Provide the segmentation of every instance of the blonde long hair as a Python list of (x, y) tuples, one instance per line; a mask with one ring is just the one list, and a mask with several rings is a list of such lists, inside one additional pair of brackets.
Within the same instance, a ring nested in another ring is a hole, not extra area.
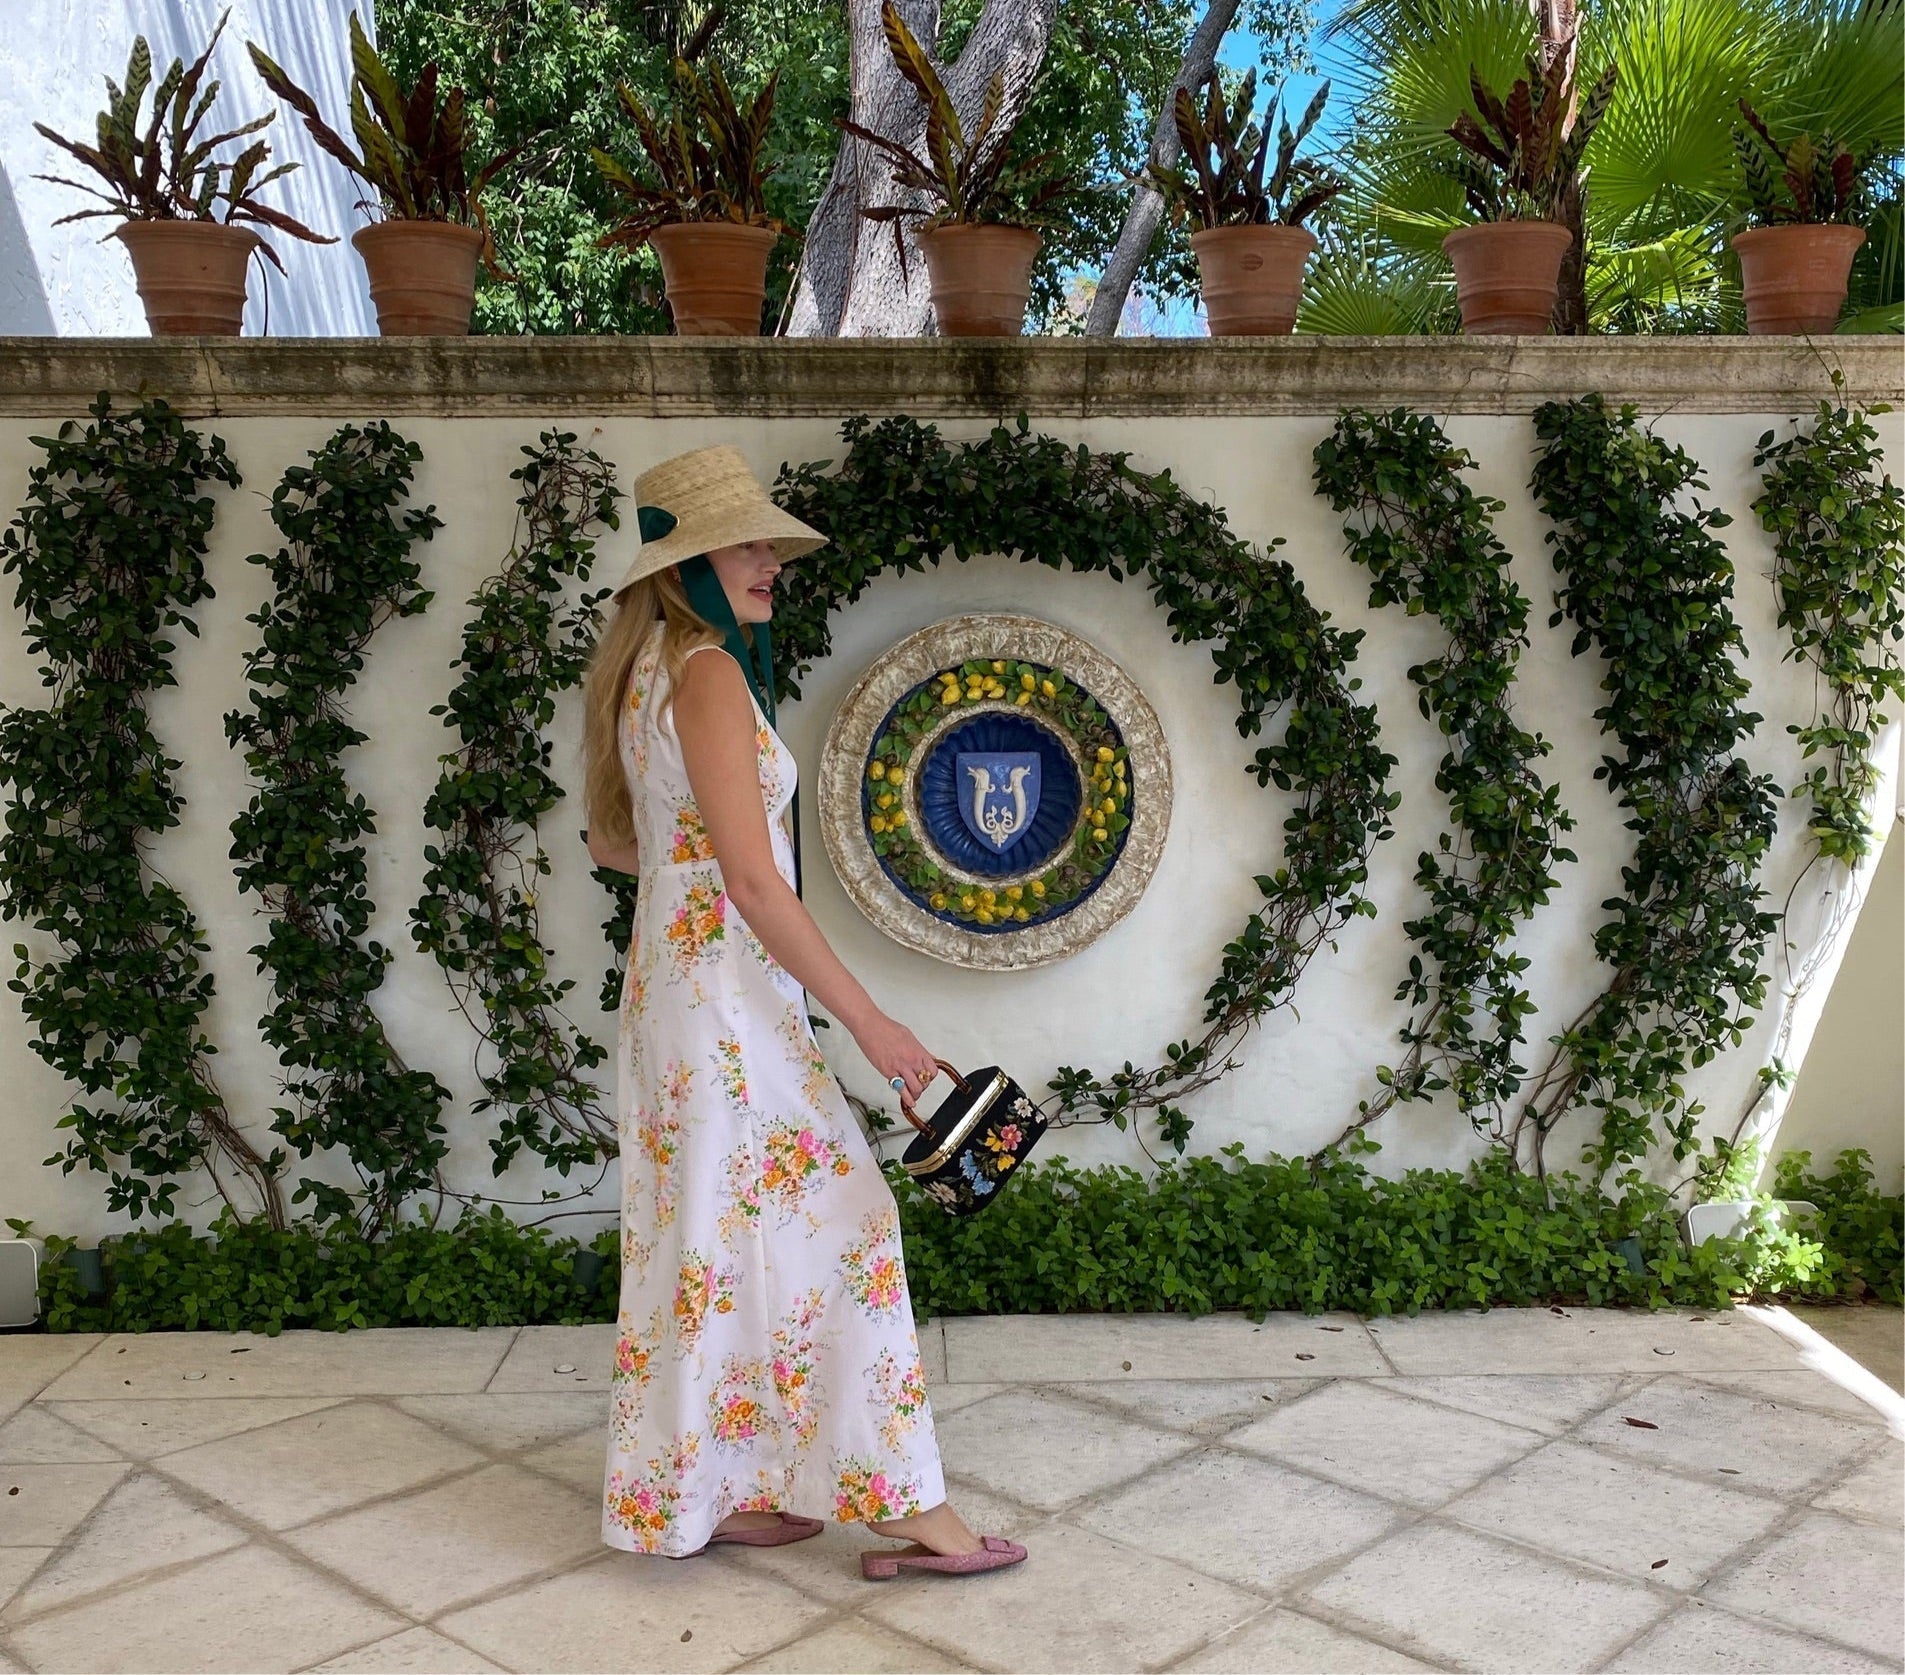
[(596, 644), (585, 678), (583, 747), (585, 817), (589, 834), (616, 848), (635, 839), (631, 796), (622, 761), (618, 731), (631, 670), (658, 621), (662, 624), (661, 662), (669, 677), (664, 709), (671, 703), (689, 652), (703, 644), (725, 644), (725, 636), (691, 607), (677, 569), (671, 565), (628, 586), (614, 606), (614, 613)]

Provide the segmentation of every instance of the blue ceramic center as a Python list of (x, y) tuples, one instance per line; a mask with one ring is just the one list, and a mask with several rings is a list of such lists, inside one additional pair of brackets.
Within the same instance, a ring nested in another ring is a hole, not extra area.
[(934, 846), (965, 872), (990, 877), (1021, 873), (1042, 865), (1061, 849), (1074, 828), (1083, 793), (1076, 766), (1058, 734), (1030, 716), (990, 710), (947, 730), (933, 745), (918, 773), (916, 793), (920, 817)]

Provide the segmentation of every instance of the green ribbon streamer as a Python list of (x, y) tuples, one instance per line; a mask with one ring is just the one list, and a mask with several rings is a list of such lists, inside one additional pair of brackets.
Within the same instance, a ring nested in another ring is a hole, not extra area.
[[(770, 727), (775, 726), (776, 716), (771, 627), (765, 622), (747, 625), (738, 623), (723, 585), (705, 553), (680, 561), (677, 567), (691, 607), (704, 619), (723, 634), (725, 647), (738, 663)], [(661, 539), (675, 528), (678, 520), (661, 506), (638, 506), (637, 511), (639, 531), (644, 544)], [(793, 839), (797, 897), (801, 892), (799, 812), (797, 796), (793, 803)]]

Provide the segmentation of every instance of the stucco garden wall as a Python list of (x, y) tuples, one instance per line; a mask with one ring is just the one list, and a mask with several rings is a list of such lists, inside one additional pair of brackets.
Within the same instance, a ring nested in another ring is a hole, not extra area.
[[(1600, 663), (1567, 654), (1571, 629), (1547, 627), (1555, 578), (1528, 483), (1538, 402), (1590, 390), (1637, 401), (1662, 434), (1703, 460), (1712, 498), (1725, 508), (1758, 725), (1748, 760), (1786, 784), (1799, 776), (1787, 724), (1811, 719), (1818, 695), (1777, 626), (1768, 541), (1750, 511), (1756, 438), (1809, 411), (1840, 366), (1856, 400), (1899, 399), (1905, 376), (1897, 346), (1879, 341), (1663, 340), (1291, 340), (1286, 344), (723, 344), (482, 340), (388, 345), (354, 340), (187, 345), (0, 340), (0, 505), (18, 507), (39, 434), (101, 389), (164, 394), (224, 437), (246, 480), (221, 498), (198, 640), (179, 635), (177, 682), (152, 711), (188, 800), (183, 825), (151, 845), (150, 859), (193, 903), (209, 939), (218, 992), (207, 1022), (227, 1103), (267, 1141), (275, 1066), (256, 1029), (269, 997), (248, 953), (263, 924), (231, 879), (229, 824), (250, 793), (220, 718), (245, 700), (241, 662), (268, 579), (245, 555), (276, 548), (269, 491), (345, 418), (387, 417), (424, 450), (415, 490), (448, 524), (421, 552), (431, 607), (379, 631), (352, 704), (370, 738), (347, 771), (379, 816), (369, 861), (375, 937), (398, 954), (376, 1003), (402, 1053), (454, 1089), (452, 1185), (533, 1200), (542, 1181), (525, 1167), (493, 1182), (470, 1059), (475, 1039), (407, 927), (422, 875), (422, 808), (449, 737), (427, 710), (447, 695), (469, 595), (509, 549), (518, 449), (557, 422), (618, 463), (625, 488), (653, 460), (714, 441), (738, 443), (768, 480), (781, 464), (838, 457), (837, 422), (851, 413), (907, 411), (966, 437), (1025, 407), (1037, 427), (1073, 443), (1125, 451), (1222, 506), (1241, 535), (1283, 545), (1317, 604), (1366, 635), (1358, 667), (1399, 764), (1397, 834), (1374, 855), (1375, 920), (1355, 920), (1304, 976), (1297, 1010), (1250, 1038), (1243, 1068), (1195, 1099), (1193, 1149), (1304, 1152), (1333, 1138), (1397, 1052), (1416, 857), (1444, 827), (1445, 803), (1431, 781), (1444, 741), (1419, 713), (1406, 670), (1438, 644), (1428, 620), (1368, 607), (1366, 575), (1346, 559), (1338, 519), (1311, 488), (1311, 451), (1343, 404), (1405, 404), (1435, 413), (1480, 462), (1473, 486), (1507, 503), (1495, 526), (1536, 609), (1516, 699), (1520, 716), (1555, 744), (1543, 767), (1578, 820), (1562, 888), (1521, 937), (1538, 1013), (1524, 1062), (1605, 982), (1590, 941), (1632, 846), (1612, 797), (1596, 780)], [(1251, 878), (1276, 864), (1285, 800), (1244, 773), (1258, 741), (1238, 737), (1230, 688), (1213, 687), (1208, 653), (1176, 644), (1142, 585), (1054, 572), (997, 555), (877, 582), (835, 622), (835, 648), (781, 719), (802, 766), (807, 903), (846, 962), (935, 1052), (962, 1066), (998, 1061), (1036, 1090), (1057, 1065), (1147, 1064), (1196, 1025), (1223, 947), (1258, 899)], [(886, 942), (851, 906), (826, 862), (810, 785), (830, 716), (864, 666), (900, 637), (955, 611), (1033, 612), (1087, 637), (1134, 676), (1161, 717), (1178, 786), (1169, 839), (1149, 893), (1114, 931), (1071, 960), (1017, 975), (963, 972)], [(98, 1181), (43, 1168), (68, 1091), (31, 1051), (14, 995), (0, 995), (0, 1212), (88, 1236), (108, 1229)], [(574, 810), (558, 809), (543, 830), (556, 869), (541, 904), (577, 1021), (610, 1031), (594, 1001), (609, 954)], [(1450, 1106), (1412, 1105), (1382, 1121), (1380, 1170), (1466, 1159), (1480, 1144)], [(1776, 1029), (1775, 1000), (1744, 1045), (1698, 1074), (1712, 1122), (1732, 1127)], [(0, 701), (42, 701), (8, 583), (0, 589)], [(1039, 1154), (1143, 1165), (1134, 1136), (1094, 1125), (1049, 1135)], [(1764, 881), (1776, 906), (1801, 868), (1803, 810), (1788, 803)], [(1791, 932), (1803, 950), (1842, 880), (1816, 869), (1793, 903)], [(870, 1099), (886, 1091), (839, 1027), (821, 1039), (847, 1085)], [(618, 580), (634, 540), (632, 515), (598, 557), (597, 583)], [(577, 711), (560, 711), (557, 771), (574, 784)], [(1897, 803), (1897, 720), (1882, 741), (1884, 811)], [(1882, 418), (1892, 474), (1905, 462), (1897, 414)], [(1822, 977), (1793, 1041), (1798, 1055), (1826, 993)], [(588, 1204), (612, 1212), (613, 1175)]]

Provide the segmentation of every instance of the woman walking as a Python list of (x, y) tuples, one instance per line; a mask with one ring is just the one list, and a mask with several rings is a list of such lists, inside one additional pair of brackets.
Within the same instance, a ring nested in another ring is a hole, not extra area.
[(796, 763), (775, 730), (770, 618), (777, 573), (826, 538), (776, 507), (734, 447), (681, 454), (641, 476), (636, 488), (643, 543), (619, 589), (587, 677), (585, 742), (588, 849), (598, 864), (638, 874), (640, 885), (619, 1017), (618, 1104), (622, 1175), (622, 1271), (602, 1531), (609, 1546), (679, 1558), (721, 1541), (770, 1546), (819, 1534), (827, 1516), (910, 1542), (905, 1550), (862, 1553), (864, 1574), (890, 1577), (898, 1566), (973, 1572), (1021, 1561), (1023, 1546), (972, 1532), (947, 1502), (903, 1263), (896, 1201), (814, 1038), (805, 995), (812, 992), (895, 1089), (916, 1100), (937, 1068), (913, 1032), (882, 1012), (838, 959), (799, 899), (786, 814), (795, 797)]

